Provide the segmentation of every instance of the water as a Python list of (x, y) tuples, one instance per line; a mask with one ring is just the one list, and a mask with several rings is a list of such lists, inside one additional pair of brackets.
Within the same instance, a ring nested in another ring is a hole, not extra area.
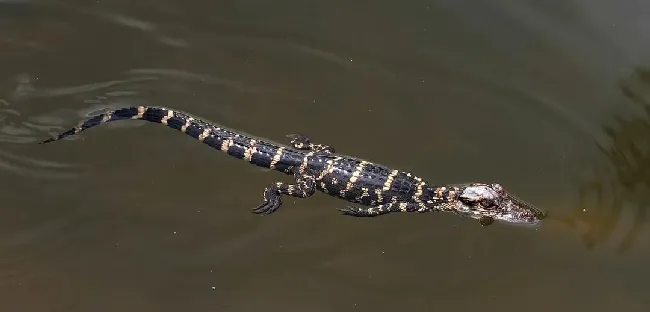
[[(296, 1), (183, 2), (179, 1), (0, 1), (0, 173), (2, 204), (0, 208), (0, 311), (412, 311), (488, 309), (498, 311), (647, 311), (649, 243), (648, 218), (650, 171), (650, 41), (647, 37), (649, 4), (639, 1), (600, 2), (462, 1), (371, 3)], [(34, 144), (103, 109), (132, 105), (163, 105), (188, 112), (249, 133), (279, 141), (288, 133), (302, 133), (339, 151), (416, 173), (435, 183), (498, 182), (522, 198), (550, 212), (551, 217), (539, 230), (498, 225), (486, 227), (450, 214), (408, 214), (361, 220), (342, 216), (335, 209), (346, 203), (320, 194), (308, 200), (287, 200), (273, 216), (257, 216), (247, 210), (259, 204), (264, 186), (288, 178), (232, 159), (168, 128), (134, 121), (105, 125), (68, 140), (49, 145)]]

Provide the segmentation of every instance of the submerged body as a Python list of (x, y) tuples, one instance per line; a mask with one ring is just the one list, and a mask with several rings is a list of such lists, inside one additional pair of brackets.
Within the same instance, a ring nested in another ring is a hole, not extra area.
[(268, 186), (263, 192), (263, 202), (252, 211), (256, 213), (273, 213), (282, 205), (282, 195), (303, 198), (311, 197), (316, 190), (365, 207), (349, 207), (338, 209), (347, 215), (362, 217), (378, 216), (392, 212), (414, 212), (449, 211), (478, 220), (485, 226), (496, 220), (517, 224), (536, 224), (546, 216), (543, 212), (509, 194), (498, 184), (471, 183), (442, 186), (435, 186), (412, 174), (348, 156), (340, 155), (330, 146), (311, 143), (309, 139), (301, 135), (289, 135), (291, 147), (262, 140), (215, 125), (185, 113), (168, 108), (138, 106), (109, 111), (84, 121), (78, 126), (40, 143), (49, 143), (78, 133), (89, 128), (111, 121), (136, 119), (162, 124), (182, 132), (204, 143), (229, 155), (256, 165), (292, 175), (296, 182), (292, 184), (278, 182)]

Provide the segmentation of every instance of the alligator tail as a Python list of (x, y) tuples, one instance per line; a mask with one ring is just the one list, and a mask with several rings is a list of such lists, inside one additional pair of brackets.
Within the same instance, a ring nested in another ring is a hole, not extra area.
[[(80, 132), (107, 122), (130, 119), (144, 119), (144, 114), (148, 109), (142, 106), (131, 107), (114, 110), (103, 113), (88, 119), (79, 124), (77, 127), (70, 129), (44, 141), (39, 142), (39, 144), (44, 144), (56, 141), (71, 136), (78, 134)], [(157, 120), (149, 118), (147, 121), (157, 122), (160, 123), (162, 119)]]

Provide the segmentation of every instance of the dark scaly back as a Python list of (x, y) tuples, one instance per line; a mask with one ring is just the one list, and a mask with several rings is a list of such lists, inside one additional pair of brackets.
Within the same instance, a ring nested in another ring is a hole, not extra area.
[(334, 156), (332, 169), (322, 175), (322, 178), (316, 187), (328, 194), (353, 202), (369, 206), (375, 206), (392, 202), (418, 200), (423, 192), (423, 188), (426, 184), (423, 180), (407, 172), (391, 169), (382, 165), (351, 157)]
[(143, 120), (163, 124), (169, 127), (180, 131), (208, 145), (238, 159), (243, 159), (258, 166), (290, 174), (290, 167), (299, 166), (302, 162), (304, 153), (288, 147), (261, 140), (244, 135), (202, 120), (189, 114), (162, 107), (152, 107), (138, 106), (124, 108), (106, 112), (85, 120), (76, 127), (66, 131), (54, 137), (41, 142), (43, 144), (59, 140), (104, 123), (122, 120)]

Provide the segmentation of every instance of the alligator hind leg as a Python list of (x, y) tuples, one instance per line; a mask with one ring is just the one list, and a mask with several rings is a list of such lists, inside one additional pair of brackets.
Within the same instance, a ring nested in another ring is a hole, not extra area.
[(290, 140), (290, 144), (295, 148), (301, 150), (306, 150), (326, 153), (328, 154), (335, 153), (335, 149), (328, 145), (311, 143), (310, 139), (302, 135), (298, 134), (290, 134), (286, 135)]
[(410, 202), (392, 202), (390, 203), (382, 204), (374, 207), (364, 208), (349, 206), (337, 210), (341, 211), (345, 215), (357, 217), (374, 217), (386, 214), (393, 212), (406, 212), (423, 211), (416, 203)]
[(290, 184), (279, 182), (273, 184), (265, 189), (263, 196), (264, 202), (257, 207), (252, 209), (252, 212), (258, 214), (270, 214), (278, 210), (282, 204), (281, 196), (286, 195), (298, 198), (306, 198), (312, 196), (315, 192), (315, 179), (313, 176), (301, 174), (295, 171), (294, 175), (296, 182), (295, 184)]

